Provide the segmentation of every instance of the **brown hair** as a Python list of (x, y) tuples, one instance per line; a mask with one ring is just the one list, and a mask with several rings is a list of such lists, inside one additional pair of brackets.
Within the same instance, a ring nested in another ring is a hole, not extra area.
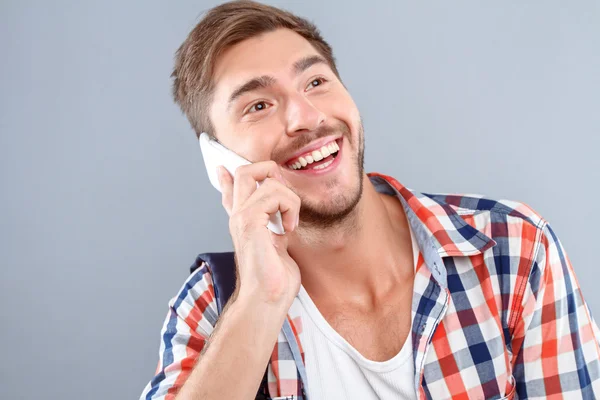
[(248, 0), (242, 0), (225, 3), (209, 10), (204, 17), (194, 28), (176, 52), (174, 69), (171, 75), (173, 79), (173, 93), (174, 99), (188, 119), (197, 136), (203, 131), (214, 135), (214, 128), (208, 116), (208, 108), (212, 99), (214, 84), (212, 77), (214, 65), (220, 54), (228, 47), (255, 36), (281, 28), (287, 28), (297, 33), (309, 41), (321, 56), (326, 59), (335, 74), (339, 77), (331, 47), (323, 38), (314, 24), (289, 12), (270, 6)]

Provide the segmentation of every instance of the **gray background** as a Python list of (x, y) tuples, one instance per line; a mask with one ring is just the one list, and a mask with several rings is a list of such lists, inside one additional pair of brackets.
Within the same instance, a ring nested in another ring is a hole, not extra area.
[[(180, 289), (197, 252), (229, 250), (231, 246), (219, 195), (209, 184), (194, 134), (169, 96), (173, 53), (212, 1), (104, 1), (100, 2), (3, 0), (0, 4), (0, 176), (1, 328), (0, 399), (136, 399), (153, 373), (157, 362), (160, 330), (170, 297)], [(600, 221), (597, 208), (599, 172), (600, 92), (600, 6), (598, 1), (562, 1), (448, 2), (426, 5), (414, 2), (312, 1), (274, 2), (316, 22), (335, 50), (341, 74), (363, 115), (367, 140), (366, 169), (392, 174), (408, 187), (424, 192), (478, 193), (527, 202), (553, 224), (572, 260), (592, 312), (600, 314), (600, 294), (596, 289), (596, 234)]]

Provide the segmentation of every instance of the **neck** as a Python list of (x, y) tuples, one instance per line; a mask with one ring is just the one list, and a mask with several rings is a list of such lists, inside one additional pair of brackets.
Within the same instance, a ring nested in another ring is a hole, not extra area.
[(408, 225), (401, 203), (394, 197), (378, 193), (366, 176), (363, 180), (363, 195), (356, 207), (343, 221), (328, 229), (313, 229), (300, 226), (290, 241), (288, 251), (299, 266), (303, 285), (311, 297), (327, 301), (362, 301), (375, 302), (408, 282), (412, 285), (413, 266), (412, 259), (412, 250)]

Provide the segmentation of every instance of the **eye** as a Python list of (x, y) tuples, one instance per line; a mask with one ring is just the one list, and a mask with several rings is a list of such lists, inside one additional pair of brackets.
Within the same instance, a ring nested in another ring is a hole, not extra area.
[(317, 78), (312, 79), (310, 83), (308, 84), (307, 89), (308, 90), (309, 90), (317, 86), (319, 86), (326, 82), (327, 81), (325, 78), (321, 77), (317, 77)]
[(254, 104), (249, 108), (247, 112), (250, 113), (252, 113), (264, 110), (269, 107), (265, 101), (261, 101)]

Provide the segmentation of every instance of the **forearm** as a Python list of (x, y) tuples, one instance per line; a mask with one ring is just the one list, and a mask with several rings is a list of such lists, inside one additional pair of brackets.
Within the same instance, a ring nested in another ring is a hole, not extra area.
[(254, 399), (265, 371), (269, 359), (286, 316), (289, 306), (285, 304), (276, 305), (259, 303), (255, 298), (237, 299), (225, 309), (199, 360), (177, 396), (177, 400), (187, 400), (198, 399), (207, 400), (228, 398), (237, 399)]

